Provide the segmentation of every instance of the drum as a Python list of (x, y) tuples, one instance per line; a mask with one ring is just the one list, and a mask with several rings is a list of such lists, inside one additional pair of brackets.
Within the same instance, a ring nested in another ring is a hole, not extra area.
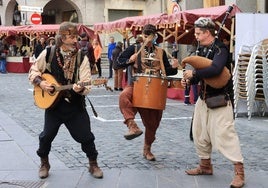
[(164, 78), (151, 75), (137, 74), (134, 77), (133, 99), (133, 106), (136, 107), (147, 108), (151, 109), (164, 110), (166, 105), (168, 83), (167, 79)]

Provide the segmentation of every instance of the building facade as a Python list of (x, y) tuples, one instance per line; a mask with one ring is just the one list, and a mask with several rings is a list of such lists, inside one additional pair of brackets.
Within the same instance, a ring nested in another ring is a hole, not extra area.
[[(18, 25), (43, 24), (58, 24), (64, 21), (71, 21), (77, 23), (81, 23), (90, 27), (91, 27), (96, 23), (108, 22), (120, 19), (125, 17), (157, 14), (162, 13), (170, 13), (176, 11), (193, 9), (214, 6), (235, 4), (244, 12), (252, 12), (254, 13), (259, 12), (263, 13), (267, 12), (268, 0), (37, 0), (0, 0), (0, 24), (5, 26)], [(101, 43), (105, 48), (108, 44), (109, 35), (101, 35)], [(109, 34), (115, 37), (116, 41), (123, 40), (122, 35), (116, 32)], [(33, 14), (39, 14), (41, 18), (40, 23), (33, 19)]]
[[(265, 13), (267, 12), (268, 0), (215, 0), (141, 0), (37, 0), (0, 0), (0, 11), (1, 25), (9, 26), (10, 25), (25, 25), (32, 24), (31, 17), (36, 9), (31, 10), (31, 7), (41, 8), (42, 12), (36, 12), (42, 15), (42, 24), (57, 24), (63, 21), (69, 21), (82, 23), (91, 27), (94, 23), (113, 21), (121, 18), (130, 16), (149, 15), (159, 13), (168, 12), (168, 10), (170, 3), (178, 3), (180, 10), (185, 10), (205, 7), (223, 5), (236, 4), (244, 12), (258, 12)], [(20, 7), (30, 8), (26, 10), (20, 11)]]

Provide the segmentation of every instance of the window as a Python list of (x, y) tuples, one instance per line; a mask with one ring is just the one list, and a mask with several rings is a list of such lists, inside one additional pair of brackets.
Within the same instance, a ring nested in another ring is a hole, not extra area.
[(217, 6), (224, 5), (225, 5), (225, 0), (203, 0), (203, 2), (204, 8)]

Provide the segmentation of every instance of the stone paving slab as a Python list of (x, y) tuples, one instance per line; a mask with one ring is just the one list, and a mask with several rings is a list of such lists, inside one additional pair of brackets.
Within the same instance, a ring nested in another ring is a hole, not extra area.
[[(194, 106), (183, 106), (182, 102), (168, 99), (162, 122), (157, 134), (157, 138), (152, 149), (158, 161), (150, 162), (143, 159), (142, 150), (144, 135), (131, 141), (126, 141), (123, 136), (127, 129), (123, 124), (123, 120), (118, 107), (118, 98), (119, 92), (108, 93), (101, 88), (95, 88), (89, 96), (100, 117), (95, 119), (89, 106), (88, 111), (91, 117), (92, 129), (96, 137), (96, 143), (99, 154), (99, 164), (104, 172), (104, 178), (100, 180), (92, 178), (87, 171), (88, 162), (79, 145), (71, 137), (63, 125), (54, 141), (50, 155), (51, 169), (51, 174), (46, 180), (45, 187), (65, 187), (76, 188), (93, 187), (130, 188), (134, 187), (149, 188), (182, 187), (205, 188), (210, 187), (215, 188), (228, 187), (233, 175), (233, 166), (221, 155), (215, 151), (212, 155), (212, 159), (214, 166), (214, 175), (193, 177), (184, 174), (184, 170), (195, 166), (198, 161), (193, 144), (189, 139), (189, 127), (192, 113)], [(33, 105), (31, 86), (28, 82), (26, 74), (7, 74), (0, 77), (0, 176), (0, 182), (5, 180), (30, 181), (40, 181), (37, 175), (39, 160), (35, 152), (38, 146), (38, 136), (42, 129), (43, 111)], [(268, 154), (267, 145), (268, 121), (267, 117), (253, 116), (249, 122), (246, 116), (240, 116), (236, 121), (236, 126), (245, 160), (246, 176), (246, 188), (259, 188), (266, 187), (268, 183)], [(139, 116), (137, 116), (137, 121), (143, 130)], [(108, 84), (113, 84), (111, 79)]]

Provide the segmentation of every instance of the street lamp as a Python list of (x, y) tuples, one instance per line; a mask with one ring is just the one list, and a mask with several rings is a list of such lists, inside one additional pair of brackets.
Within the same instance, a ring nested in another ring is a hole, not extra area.
[(21, 21), (21, 15), (19, 11), (17, 10), (15, 10), (13, 16), (14, 22), (15, 20), (15, 25), (19, 25)]

